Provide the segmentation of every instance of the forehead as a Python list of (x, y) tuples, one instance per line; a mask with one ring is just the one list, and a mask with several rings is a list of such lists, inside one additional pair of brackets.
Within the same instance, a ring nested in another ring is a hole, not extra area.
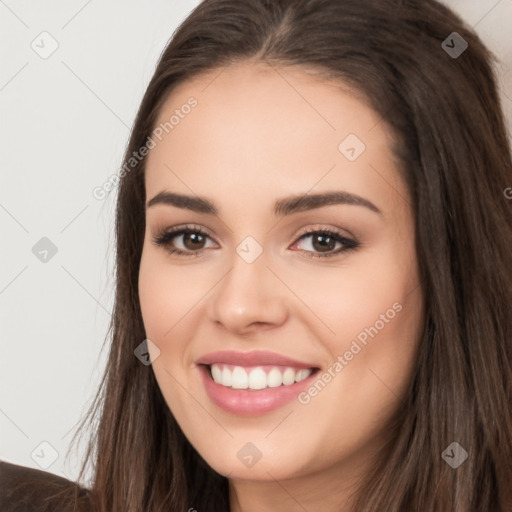
[(326, 81), (305, 68), (295, 67), (280, 68), (264, 63), (244, 62), (213, 70), (182, 83), (168, 96), (159, 113), (154, 129), (160, 128), (160, 140), (153, 136), (156, 146), (151, 150), (146, 167), (146, 187), (149, 195), (165, 188), (208, 195), (208, 191), (222, 188), (223, 192), (236, 195), (250, 189), (256, 199), (262, 186), (267, 196), (273, 190), (276, 195), (306, 192), (314, 187), (319, 190), (342, 186), (355, 192), (365, 191), (374, 197), (383, 194), (383, 187), (402, 187), (397, 172), (397, 163), (391, 150), (392, 134), (388, 127), (362, 97), (339, 81)]

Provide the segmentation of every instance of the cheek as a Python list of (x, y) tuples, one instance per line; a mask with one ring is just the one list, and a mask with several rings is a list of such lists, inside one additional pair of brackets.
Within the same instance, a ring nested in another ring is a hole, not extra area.
[(399, 275), (394, 276), (390, 273), (380, 273), (369, 270), (362, 277), (352, 276), (344, 281), (342, 291), (337, 293), (337, 297), (328, 311), (337, 335), (336, 339), (343, 349), (344, 343), (357, 339), (363, 345), (371, 339), (394, 330), (401, 324), (405, 317), (414, 312), (414, 308), (407, 305), (409, 301), (409, 294), (414, 288), (408, 284), (409, 280)]
[[(186, 396), (184, 399), (180, 384), (186, 383), (186, 355), (187, 341), (182, 329), (185, 324), (186, 315), (193, 303), (198, 301), (191, 295), (197, 295), (193, 285), (184, 277), (184, 273), (175, 268), (165, 264), (165, 258), (156, 251), (144, 249), (140, 265), (138, 286), (141, 311), (145, 329), (146, 337), (156, 344), (160, 352), (157, 358), (153, 360), (152, 369), (167, 405), (176, 414), (187, 409)], [(192, 290), (187, 296), (187, 289)]]
[(176, 325), (184, 319), (193, 306), (198, 302), (204, 293), (200, 281), (194, 279), (193, 275), (179, 267), (166, 264), (165, 256), (153, 250), (143, 251), (139, 274), (139, 292), (140, 306), (147, 337), (164, 342), (171, 338)]
[[(422, 306), (415, 297), (418, 287), (418, 272), (413, 253), (405, 247), (401, 254), (391, 247), (381, 247), (379, 251), (368, 251), (363, 254), (355, 255), (346, 266), (327, 268), (317, 272), (303, 273), (300, 282), (295, 276), (294, 290), (306, 299), (307, 304), (324, 325), (318, 332), (329, 347), (331, 353), (342, 353), (350, 348), (351, 343), (354, 339), (358, 339), (363, 343), (376, 337), (385, 338), (384, 333), (391, 333), (398, 329), (393, 337), (397, 343), (403, 338), (408, 338), (408, 333), (402, 329), (407, 325), (409, 332), (417, 322)], [(287, 275), (289, 282), (293, 276)]]
[(358, 418), (359, 434), (369, 436), (376, 433), (386, 422), (399, 404), (410, 383), (415, 364), (417, 350), (423, 326), (423, 300), (415, 271), (407, 272), (393, 265), (370, 269), (365, 275), (346, 283), (343, 299), (337, 301), (337, 317), (333, 307), (331, 319), (337, 336), (324, 338), (339, 365), (331, 370), (335, 376), (326, 390), (319, 392), (315, 407), (320, 410), (332, 403), (339, 403), (347, 418)]
[(139, 275), (139, 299), (146, 337), (156, 344), (160, 352), (158, 357), (153, 361), (152, 367), (167, 404), (174, 411), (185, 407), (188, 396), (180, 386), (189, 386), (188, 373), (192, 364), (191, 343), (199, 324), (199, 317), (203, 317), (201, 300), (212, 285), (188, 267), (169, 264), (166, 255), (150, 247), (142, 253)]
[(179, 329), (183, 327), (183, 321), (179, 321), (185, 317), (188, 308), (188, 300), (184, 295), (186, 289), (180, 281), (180, 273), (163, 264), (160, 255), (155, 255), (153, 251), (143, 252), (139, 274), (139, 296), (141, 311), (146, 337), (154, 343), (159, 348), (159, 356), (153, 360), (152, 368), (160, 388), (169, 407), (175, 407), (176, 398), (179, 394), (176, 385), (176, 379), (183, 381), (184, 364), (186, 347), (185, 337), (179, 335)]
[[(378, 254), (369, 252), (347, 271), (331, 272), (330, 278), (323, 281), (323, 295), (315, 291), (316, 305), (321, 308), (321, 317), (332, 330), (331, 335), (325, 333), (322, 338), (333, 359), (327, 365), (334, 377), (326, 376), (328, 392), (312, 390), (313, 395), (318, 395), (317, 406), (322, 409), (331, 401), (343, 403), (346, 410), (361, 418), (363, 408), (369, 424), (373, 422), (372, 418), (388, 414), (408, 386), (414, 366), (419, 339), (423, 326), (423, 302), (416, 261), (411, 244), (394, 244), (387, 247), (382, 246)], [(393, 249), (393, 245), (403, 249), (399, 251)]]

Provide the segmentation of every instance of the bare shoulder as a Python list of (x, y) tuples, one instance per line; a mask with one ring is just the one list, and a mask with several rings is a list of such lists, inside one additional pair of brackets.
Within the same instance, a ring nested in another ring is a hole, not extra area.
[(82, 487), (77, 483), (49, 472), (18, 465), (0, 460), (0, 511), (5, 512), (93, 512), (91, 493), (89, 489)]

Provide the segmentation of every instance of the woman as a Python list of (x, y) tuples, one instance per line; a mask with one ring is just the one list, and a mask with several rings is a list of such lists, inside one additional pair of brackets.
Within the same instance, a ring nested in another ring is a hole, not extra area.
[[(511, 204), (505, 191), (512, 185), (511, 155), (488, 49), (456, 15), (435, 1), (251, 0), (205, 0), (184, 20), (163, 53), (138, 112), (120, 175), (117, 209), (117, 283), (109, 362), (89, 419), (100, 418), (84, 463), (94, 462), (94, 486), (86, 492), (91, 511), (275, 511), (279, 510), (469, 512), (512, 511), (512, 329)], [(70, 486), (58, 495), (60, 510), (77, 500), (78, 486)]]

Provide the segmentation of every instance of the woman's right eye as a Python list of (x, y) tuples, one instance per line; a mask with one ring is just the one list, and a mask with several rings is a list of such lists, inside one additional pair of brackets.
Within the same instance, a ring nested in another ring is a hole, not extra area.
[[(154, 243), (165, 248), (169, 253), (180, 256), (197, 256), (203, 252), (205, 239), (210, 238), (208, 234), (198, 228), (187, 227), (171, 230), (167, 230), (160, 233), (153, 239)], [(181, 242), (185, 249), (177, 248), (173, 245), (175, 239), (179, 239), (181, 236), (182, 240)]]

